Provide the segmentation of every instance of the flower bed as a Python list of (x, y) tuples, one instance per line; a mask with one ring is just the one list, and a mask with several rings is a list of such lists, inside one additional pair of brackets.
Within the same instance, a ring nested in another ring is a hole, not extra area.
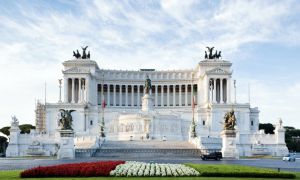
[(195, 176), (199, 176), (200, 174), (199, 172), (194, 169), (190, 167), (188, 167), (182, 164), (167, 164), (147, 163), (131, 161), (129, 161), (124, 164), (121, 164), (117, 166), (115, 170), (111, 171), (110, 174), (112, 176), (128, 176), (126, 177), (135, 176), (140, 176), (138, 177), (145, 176)]
[(38, 167), (26, 170), (22, 172), (21, 172), (20, 176), (23, 178), (44, 177), (83, 177), (104, 176), (109, 176), (110, 172), (111, 171), (115, 169), (117, 165), (123, 164), (126, 162), (124, 161), (100, 161), (98, 162), (82, 163), (64, 164), (52, 166), (48, 166)]

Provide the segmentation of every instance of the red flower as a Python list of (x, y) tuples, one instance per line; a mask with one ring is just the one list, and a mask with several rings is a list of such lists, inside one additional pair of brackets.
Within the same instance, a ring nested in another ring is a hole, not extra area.
[(23, 178), (27, 178), (50, 177), (84, 177), (105, 176), (109, 176), (110, 171), (114, 170), (115, 169), (117, 165), (126, 163), (124, 162), (126, 161), (101, 161), (97, 162), (89, 162), (68, 164), (64, 164), (51, 166), (41, 166), (26, 170), (25, 170), (19, 175)]

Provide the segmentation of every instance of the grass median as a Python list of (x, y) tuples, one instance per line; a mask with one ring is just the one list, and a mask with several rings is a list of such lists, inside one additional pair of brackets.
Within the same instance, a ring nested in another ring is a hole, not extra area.
[(188, 163), (184, 165), (186, 165), (191, 167), (197, 170), (201, 175), (199, 176), (206, 177), (242, 177), (263, 178), (281, 178), (292, 179), (297, 177), (294, 173), (286, 172), (278, 172), (275, 170), (264, 168), (259, 168), (250, 166), (232, 165), (219, 165), (210, 164), (212, 165), (204, 164), (196, 164)]
[[(266, 178), (272, 179), (276, 178), (278, 180), (282, 179), (286, 179), (289, 177), (285, 175), (290, 174), (296, 175), (296, 179), (300, 180), (300, 173), (295, 173), (283, 172), (279, 173), (273, 170), (264, 168), (259, 168), (247, 166), (231, 165), (217, 165), (197, 164), (193, 164), (189, 163), (185, 164), (196, 169), (201, 173), (201, 177), (176, 177), (176, 179), (179, 180), (199, 180), (203, 179), (216, 180), (238, 180), (236, 179), (250, 180), (254, 178), (257, 180), (267, 179)], [(123, 180), (134, 179), (139, 180), (137, 179), (154, 180), (170, 180), (175, 178), (175, 177), (129, 177), (131, 178), (125, 177), (88, 177), (90, 178), (79, 177), (65, 178), (67, 177), (57, 178), (25, 178), (28, 179), (40, 180), (55, 179), (61, 180), (66, 179), (78, 180), (83, 179), (93, 180), (100, 179), (114, 179)], [(0, 171), (0, 179), (16, 180), (20, 180), (20, 170), (15, 170), (11, 171)], [(260, 172), (263, 176), (257, 176)], [(285, 174), (284, 176), (278, 175), (279, 174)]]

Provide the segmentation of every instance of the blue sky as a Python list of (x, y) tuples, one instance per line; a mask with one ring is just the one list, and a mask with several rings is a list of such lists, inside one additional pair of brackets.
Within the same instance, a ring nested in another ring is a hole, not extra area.
[(260, 121), (274, 123), (281, 117), (285, 125), (294, 126), (300, 129), (300, 73), (298, 69), (300, 65), (300, 2), (296, 0), (277, 1), (268, 0), (264, 1), (229, 1), (172, 0), (152, 1), (115, 1), (111, 0), (95, 1), (28, 1), (0, 1), (0, 75), (1, 79), (0, 94), (1, 103), (0, 118), (0, 126), (9, 125), (12, 115), (16, 115), (21, 123), (34, 123), (34, 104), (36, 99), (43, 99), (44, 89), (44, 83), (47, 82), (47, 100), (55, 103), (58, 99), (58, 79), (62, 77), (61, 71), (62, 67), (61, 62), (72, 58), (72, 51), (84, 45), (89, 45), (92, 58), (96, 60), (101, 68), (110, 69), (137, 69), (144, 68), (167, 69), (192, 69), (203, 58), (205, 46), (213, 46), (222, 51), (223, 58), (232, 62), (234, 71), (233, 78), (237, 80), (238, 101), (243, 103), (248, 101), (248, 84), (250, 84), (251, 104), (260, 108)]

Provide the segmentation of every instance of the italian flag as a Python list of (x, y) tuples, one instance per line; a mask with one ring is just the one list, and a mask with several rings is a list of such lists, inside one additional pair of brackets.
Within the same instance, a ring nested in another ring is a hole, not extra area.
[(106, 104), (105, 99), (104, 98), (102, 102), (101, 106), (102, 104), (102, 108), (103, 110), (106, 106)]

